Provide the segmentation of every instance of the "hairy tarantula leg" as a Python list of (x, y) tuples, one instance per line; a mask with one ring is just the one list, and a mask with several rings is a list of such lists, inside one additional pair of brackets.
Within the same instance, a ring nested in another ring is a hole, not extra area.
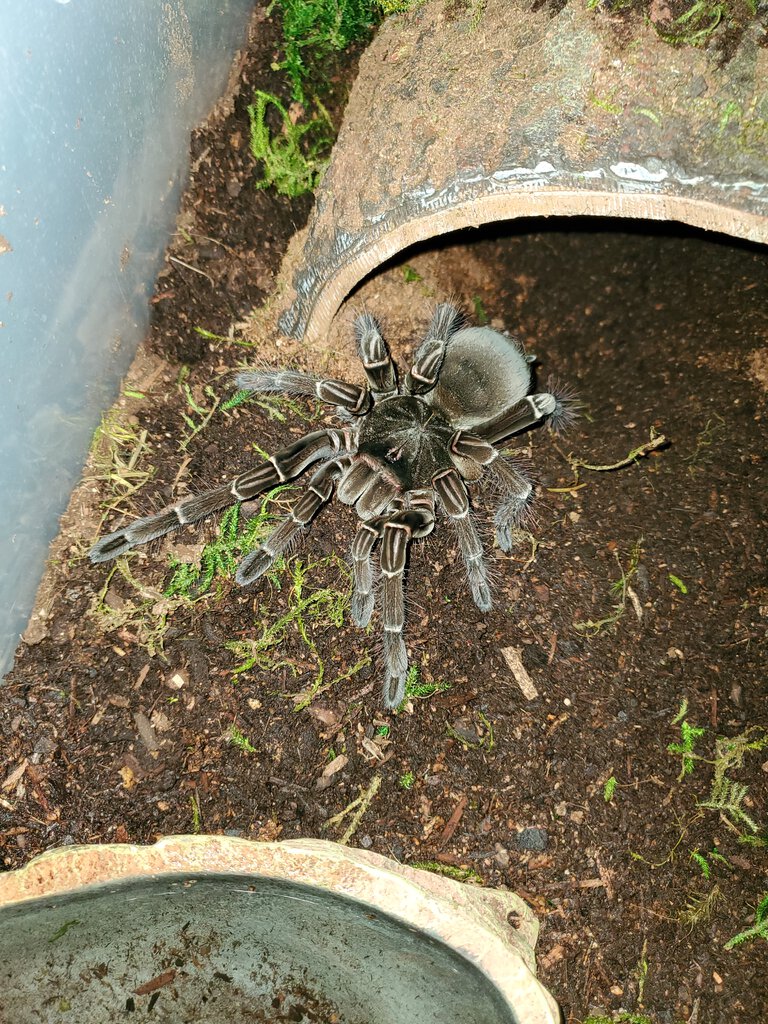
[(369, 622), (374, 608), (373, 581), (373, 572), (371, 560), (372, 551), (381, 534), (383, 523), (381, 519), (359, 524), (351, 549), (354, 585), (351, 608), (352, 619), (358, 627), (365, 628)]
[(494, 515), (495, 534), (498, 545), (502, 551), (509, 552), (515, 543), (514, 531), (523, 519), (529, 502), (533, 493), (533, 484), (508, 460), (500, 456), (491, 464), (490, 471), (500, 482), (506, 492), (506, 497)]
[(449, 451), (453, 462), (465, 481), (476, 481), (481, 478), (487, 466), (500, 456), (498, 450), (489, 443), (463, 430), (459, 430), (454, 434), (449, 443)]
[(427, 535), (434, 526), (434, 515), (431, 509), (422, 507), (400, 512), (386, 520), (383, 527), (380, 564), (383, 579), (381, 608), (384, 631), (385, 675), (383, 702), (387, 708), (397, 707), (404, 698), (407, 667), (407, 654), (402, 633), (405, 619), (405, 607), (403, 582), (408, 548), (412, 540)]
[(364, 314), (356, 318), (354, 327), (356, 336), (359, 356), (363, 364), (368, 381), (375, 401), (397, 394), (397, 384), (395, 368), (388, 349), (374, 317), (369, 314)]
[(364, 520), (370, 520), (384, 511), (398, 494), (398, 485), (386, 476), (375, 466), (362, 460), (353, 461), (351, 468), (343, 477), (338, 487), (337, 493), (339, 500), (346, 504), (355, 504), (358, 515)]
[(264, 394), (271, 393), (290, 394), (316, 398), (326, 404), (339, 407), (354, 415), (363, 415), (370, 409), (372, 402), (371, 394), (366, 388), (336, 379), (322, 379), (314, 375), (300, 371), (266, 368), (244, 371), (237, 375), (236, 384), (240, 389)]
[(249, 554), (240, 562), (235, 577), (238, 584), (247, 586), (259, 578), (290, 545), (300, 531), (306, 527), (332, 496), (335, 482), (346, 467), (349, 460), (343, 458), (326, 463), (317, 470), (308, 481), (307, 488), (294, 505), (289, 514), (275, 528), (261, 545)]
[(425, 339), (416, 352), (414, 362), (407, 376), (403, 389), (406, 394), (420, 395), (431, 391), (436, 385), (445, 355), (447, 345), (451, 337), (459, 329), (461, 322), (461, 315), (455, 307), (446, 302), (437, 306)]
[(118, 557), (137, 545), (145, 544), (185, 525), (194, 523), (239, 501), (250, 499), (303, 472), (311, 463), (334, 456), (353, 447), (352, 438), (348, 431), (324, 430), (310, 433), (289, 446), (279, 451), (255, 469), (247, 471), (221, 487), (196, 495), (189, 496), (157, 513), (137, 520), (128, 526), (99, 540), (89, 552), (90, 561), (97, 563)]
[(499, 453), (497, 449), (487, 441), (463, 430), (459, 430), (453, 436), (449, 444), (450, 450), (453, 454), (461, 458), (468, 458), (484, 467), (490, 464), (498, 457)]
[(361, 460), (354, 462), (350, 468), (344, 475), (338, 486), (337, 493), (338, 498), (342, 503), (350, 505), (354, 504), (376, 477), (376, 471), (374, 467)]
[(136, 520), (128, 526), (102, 538), (89, 550), (89, 557), (92, 563), (101, 563), (118, 557), (136, 546), (147, 543), (181, 527), (186, 524), (195, 522), (235, 503), (237, 499), (232, 494), (231, 485), (225, 485), (198, 495), (190, 496), (172, 506), (168, 506), (157, 513)]
[(391, 506), (393, 499), (397, 498), (399, 491), (398, 485), (383, 475), (379, 475), (371, 482), (356, 502), (356, 511), (361, 520), (367, 521), (379, 515)]
[(471, 519), (468, 494), (465, 485), (456, 469), (449, 469), (437, 474), (433, 477), (432, 483), (448, 515), (454, 523), (474, 602), (481, 611), (485, 612), (491, 610), (492, 602), (481, 540)]
[(556, 412), (557, 402), (554, 396), (546, 392), (529, 395), (504, 412), (474, 427), (473, 432), (490, 443), (497, 443), (516, 433), (524, 430)]
[[(513, 532), (523, 518), (533, 492), (533, 485), (509, 460), (502, 457), (499, 451), (487, 442), (463, 431), (457, 431), (450, 443), (450, 450), (459, 463), (466, 459), (477, 464), (480, 469), (488, 467), (504, 489), (506, 497), (494, 515), (495, 533), (498, 546), (505, 552), (511, 551), (514, 541)], [(465, 479), (471, 478), (458, 465)]]
[(353, 563), (354, 589), (351, 609), (353, 621), (362, 628), (368, 625), (374, 606), (373, 586), (374, 582), (371, 554), (376, 543), (381, 536), (385, 524), (392, 515), (403, 510), (405, 504), (401, 498), (395, 498), (388, 507), (388, 514), (363, 522), (359, 526), (352, 544), (351, 552)]

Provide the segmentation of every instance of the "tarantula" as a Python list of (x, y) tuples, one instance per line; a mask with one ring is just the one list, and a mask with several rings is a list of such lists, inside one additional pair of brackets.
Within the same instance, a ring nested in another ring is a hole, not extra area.
[(385, 671), (383, 705), (392, 709), (403, 700), (408, 663), (403, 631), (405, 617), (404, 578), (409, 544), (433, 531), (435, 523), (435, 495), (455, 530), (474, 602), (484, 612), (493, 607), (482, 544), (472, 518), (467, 486), (489, 470), (503, 495), (494, 515), (496, 541), (503, 552), (511, 549), (514, 532), (532, 495), (532, 483), (501, 455), (496, 445), (547, 418), (555, 425), (569, 416), (568, 399), (550, 392), (532, 393), (532, 356), (527, 356), (518, 342), (487, 327), (466, 327), (456, 307), (440, 304), (409, 372), (401, 382), (376, 320), (367, 313), (354, 321), (358, 350), (367, 380), (367, 387), (292, 370), (265, 368), (239, 373), (236, 384), (243, 390), (314, 397), (335, 408), (344, 426), (311, 432), (222, 486), (182, 500), (100, 539), (89, 552), (93, 563), (103, 562), (235, 503), (248, 500), (304, 473), (312, 465), (319, 464), (288, 516), (281, 521), (261, 545), (241, 560), (235, 580), (245, 587), (263, 575), (335, 493), (341, 502), (355, 506), (360, 522), (351, 547), (354, 583), (351, 614), (357, 626), (366, 627), (374, 609), (373, 548), (380, 541), (381, 601)]

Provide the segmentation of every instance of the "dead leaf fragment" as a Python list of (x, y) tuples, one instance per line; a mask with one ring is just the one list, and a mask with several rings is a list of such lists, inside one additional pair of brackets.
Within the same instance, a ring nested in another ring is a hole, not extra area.
[(361, 741), (361, 745), (363, 749), (368, 756), (366, 759), (370, 762), (382, 763), (390, 758), (384, 751), (384, 747), (388, 745), (390, 741), (383, 738), (375, 740), (364, 737)]
[(172, 727), (171, 723), (168, 717), (163, 711), (155, 710), (150, 717), (150, 721), (153, 729), (159, 732), (168, 732)]
[(333, 781), (333, 776), (344, 768), (348, 762), (348, 757), (343, 754), (339, 754), (324, 768), (320, 777), (316, 780), (315, 787), (318, 791), (322, 791), (330, 786)]
[(566, 952), (564, 946), (560, 944), (556, 944), (552, 949), (539, 958), (539, 963), (545, 970), (549, 970), (555, 964), (562, 959)]
[(338, 730), (341, 725), (341, 715), (336, 711), (329, 708), (317, 707), (310, 705), (308, 709), (309, 714), (325, 727), (329, 733)]

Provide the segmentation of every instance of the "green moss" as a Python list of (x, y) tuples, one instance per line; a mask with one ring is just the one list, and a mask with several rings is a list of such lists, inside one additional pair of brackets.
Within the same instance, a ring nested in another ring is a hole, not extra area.
[(263, 540), (271, 530), (275, 516), (270, 509), (271, 503), (279, 494), (288, 489), (290, 485), (281, 485), (264, 496), (258, 513), (249, 519), (241, 532), (240, 527), (241, 514), (239, 505), (233, 506), (224, 513), (221, 519), (217, 538), (204, 547), (198, 563), (184, 563), (172, 558), (171, 563), (173, 574), (164, 592), (165, 598), (180, 597), (193, 601), (208, 592), (216, 578), (233, 578), (238, 563)]
[(743, 943), (761, 937), (768, 942), (768, 890), (760, 898), (755, 913), (755, 925), (743, 931), (732, 937), (725, 945), (725, 949), (730, 950)]
[(613, 1017), (602, 1015), (591, 1015), (584, 1020), (582, 1024), (655, 1024), (651, 1017), (643, 1014), (625, 1013), (621, 1013), (617, 1016)]
[(476, 872), (471, 869), (460, 868), (435, 861), (414, 861), (409, 866), (415, 869), (422, 870), (448, 877), (457, 881), (467, 881), (482, 882), (481, 878)]
[[(256, 181), (256, 188), (274, 187), (280, 194), (296, 197), (315, 190), (328, 163), (327, 155), (334, 138), (333, 126), (325, 109), (318, 103), (318, 116), (308, 121), (294, 122), (276, 96), (258, 90), (254, 97), (254, 103), (248, 107), (250, 123), (250, 146), (252, 154), (261, 165), (262, 177)], [(267, 113), (271, 106), (277, 111), (282, 121), (281, 131), (273, 133), (267, 123)]]
[(285, 58), (273, 67), (285, 71), (291, 81), (294, 100), (305, 103), (308, 82), (322, 84), (323, 70), (332, 54), (346, 49), (351, 43), (367, 39), (385, 7), (371, 0), (274, 0), (269, 9), (270, 13), (277, 5), (282, 15)]

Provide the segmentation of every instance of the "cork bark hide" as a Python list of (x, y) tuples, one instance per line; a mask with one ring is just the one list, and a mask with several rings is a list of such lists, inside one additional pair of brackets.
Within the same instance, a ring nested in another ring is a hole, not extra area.
[(279, 325), (285, 335), (310, 342), (324, 335), (342, 301), (364, 277), (395, 254), (414, 244), (461, 228), (520, 217), (589, 215), (677, 221), (757, 242), (768, 242), (768, 49), (760, 45), (761, 26), (748, 27), (735, 54), (721, 67), (713, 54), (692, 46), (672, 47), (639, 17), (620, 21), (589, 10), (582, 0), (572, 0), (561, 10), (531, 9), (530, 0), (490, 0), (478, 17), (440, 0), (423, 5), (410, 15), (388, 18), (363, 59), (327, 173), (323, 181)]

